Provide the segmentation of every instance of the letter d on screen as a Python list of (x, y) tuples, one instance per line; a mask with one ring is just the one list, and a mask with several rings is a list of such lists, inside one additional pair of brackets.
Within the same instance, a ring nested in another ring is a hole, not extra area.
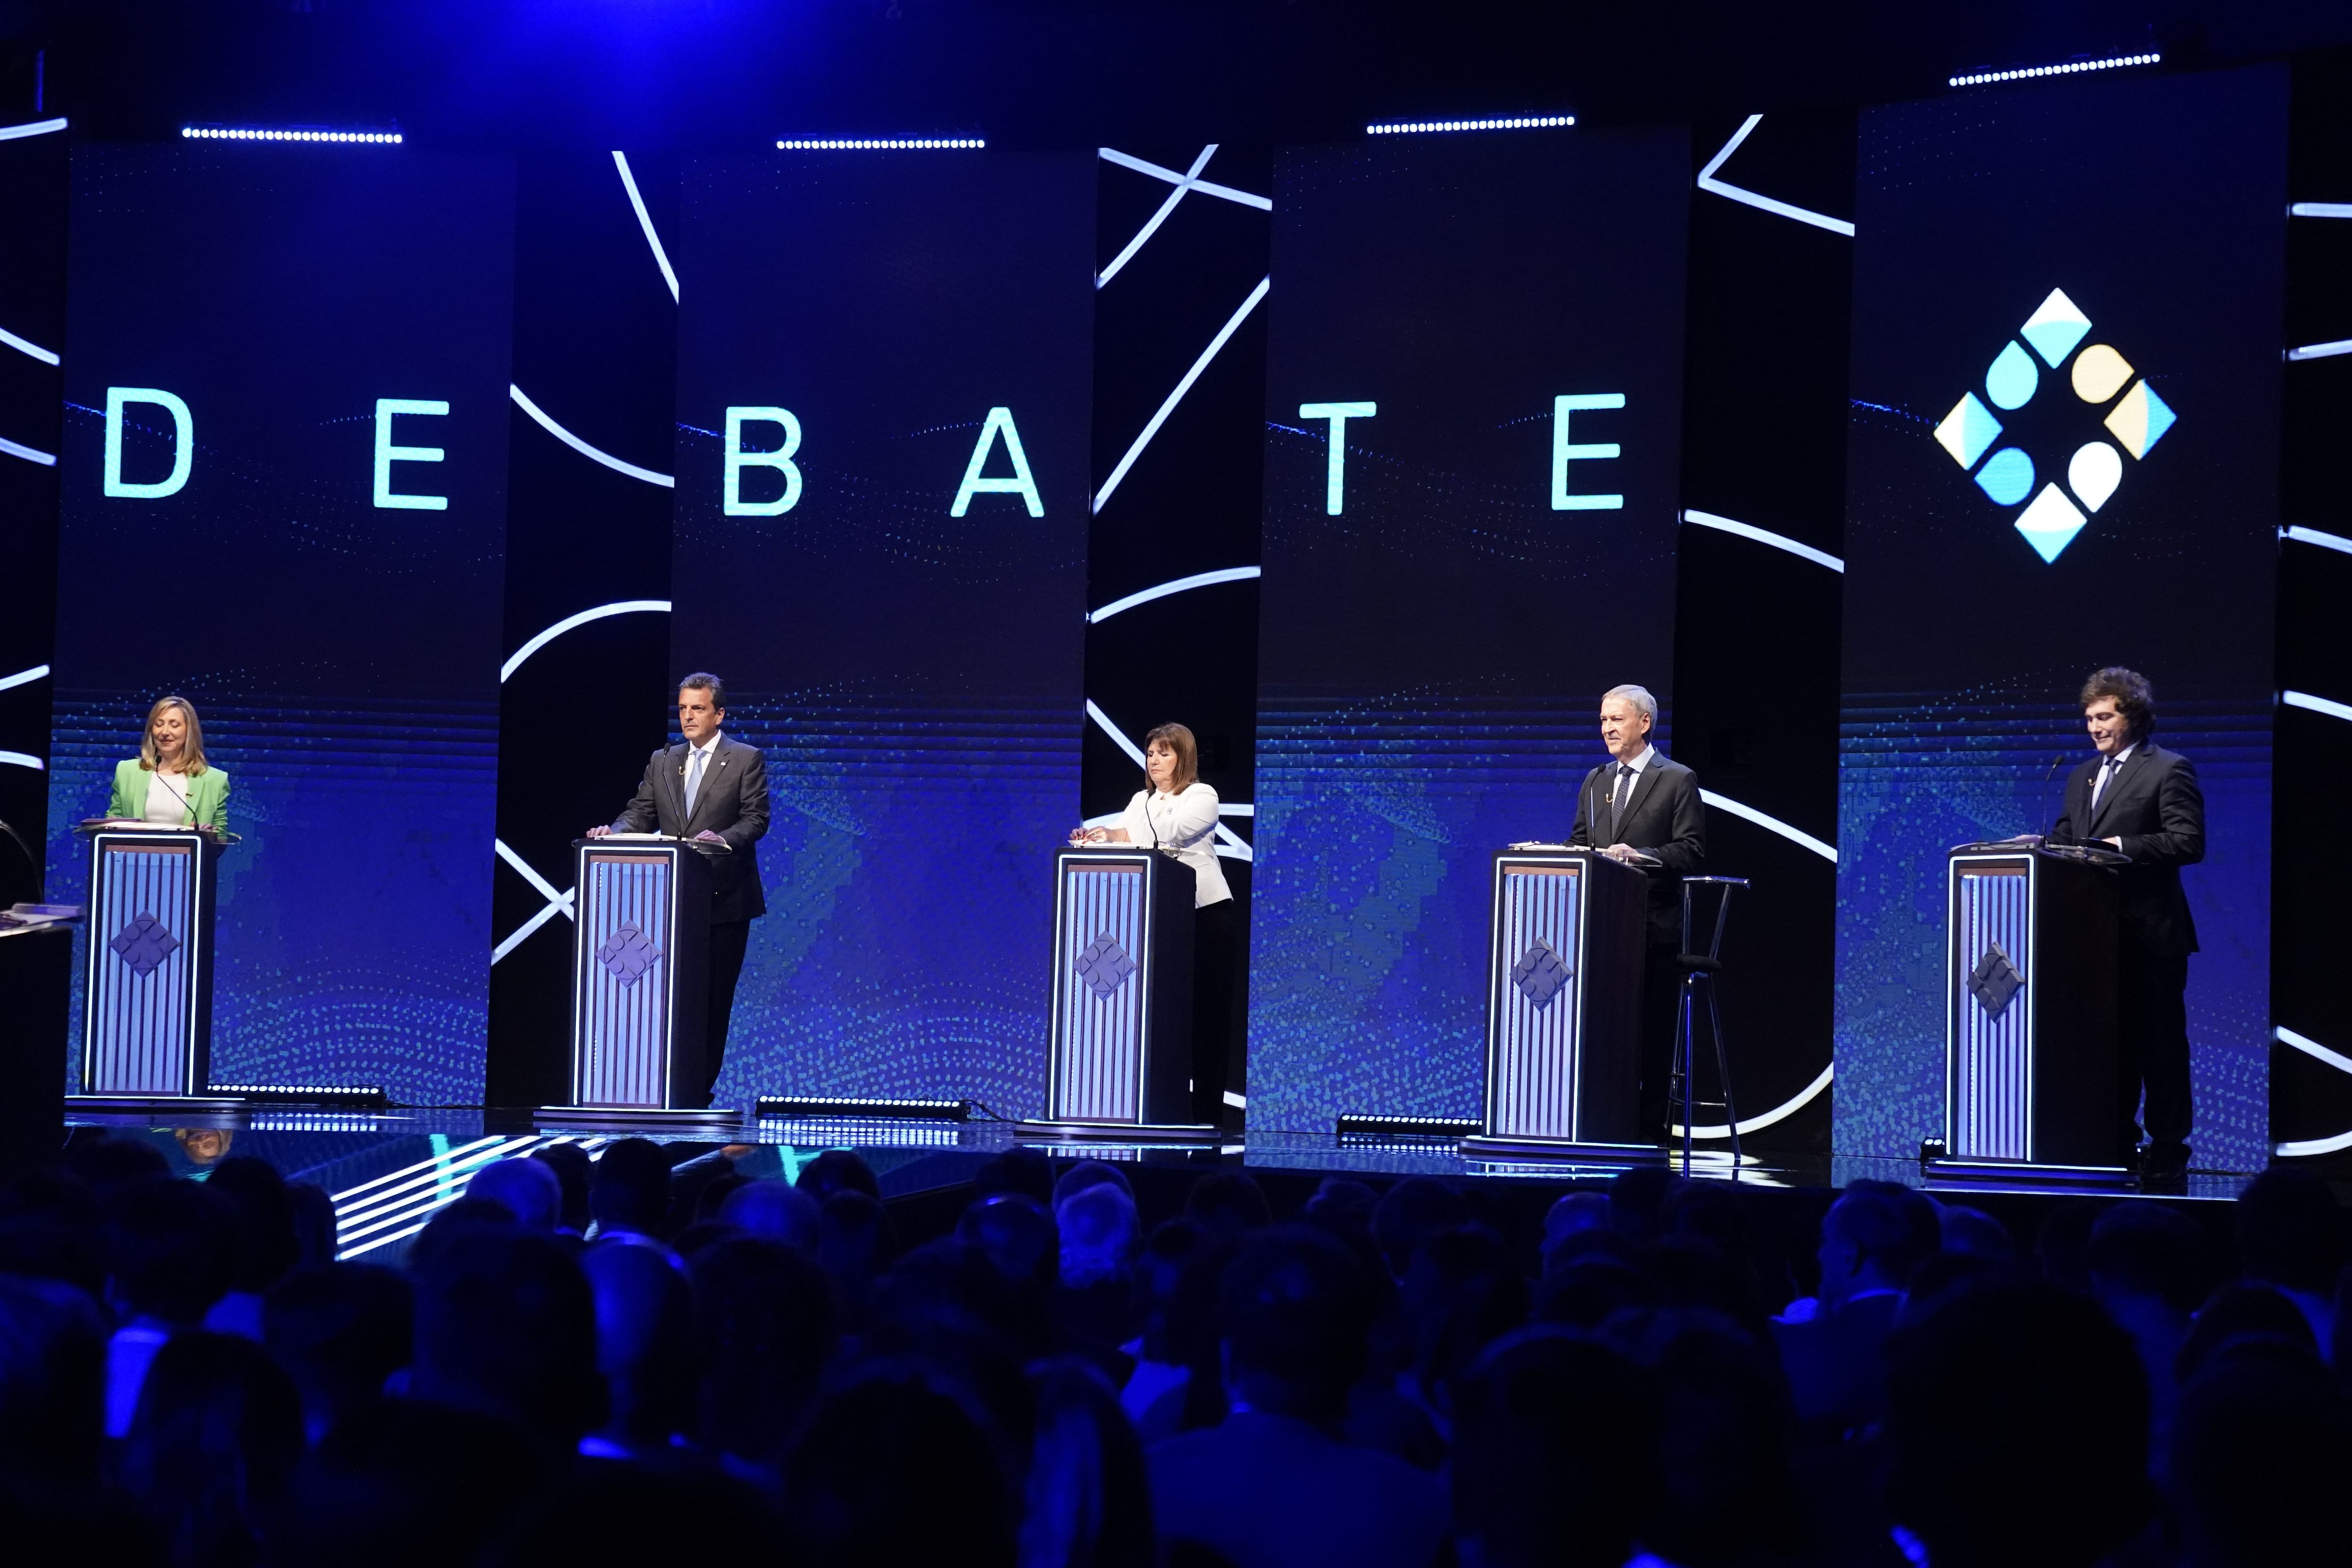
[[(193, 461), (193, 420), (187, 403), (167, 391), (147, 388), (110, 387), (107, 391), (104, 441), (103, 495), (111, 498), (156, 499), (171, 496), (184, 488), (191, 476)], [(121, 477), (124, 409), (130, 404), (149, 404), (168, 410), (173, 425), (173, 464), (168, 478), (159, 482), (125, 482)]]

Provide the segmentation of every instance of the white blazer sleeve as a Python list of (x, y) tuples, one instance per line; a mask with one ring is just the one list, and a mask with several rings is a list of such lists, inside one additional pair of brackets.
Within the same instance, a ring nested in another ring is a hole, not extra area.
[(1146, 791), (1138, 791), (1131, 798), (1125, 809), (1120, 826), (1132, 844), (1150, 845), (1152, 841), (1152, 828), (1145, 815)]

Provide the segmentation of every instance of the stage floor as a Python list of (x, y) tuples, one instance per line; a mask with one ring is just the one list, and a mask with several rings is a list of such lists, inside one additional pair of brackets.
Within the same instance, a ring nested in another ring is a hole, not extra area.
[[(364, 1112), (281, 1107), (177, 1115), (165, 1126), (153, 1115), (68, 1113), (69, 1125), (154, 1142), (181, 1173), (198, 1177), (228, 1153), (259, 1155), (292, 1180), (323, 1186), (336, 1200), (341, 1257), (394, 1264), (434, 1213), (458, 1196), (479, 1166), (555, 1142), (579, 1142), (592, 1152), (616, 1137), (641, 1136), (677, 1147), (680, 1163), (723, 1153), (744, 1174), (790, 1178), (824, 1151), (854, 1147), (876, 1170), (886, 1201), (908, 1200), (966, 1184), (983, 1163), (1025, 1141), (1062, 1163), (1092, 1157), (1138, 1165), (1160, 1183), (1190, 1172), (1237, 1167), (1291, 1189), (1326, 1176), (1353, 1176), (1381, 1186), (1400, 1177), (1426, 1174), (1558, 1190), (1610, 1179), (1629, 1167), (1622, 1163), (1467, 1159), (1454, 1140), (1252, 1131), (1213, 1147), (1165, 1147), (1096, 1141), (1044, 1142), (1018, 1138), (1010, 1121), (748, 1119), (738, 1126), (572, 1121), (527, 1111), (454, 1110)], [(2147, 1195), (2127, 1182), (1945, 1181), (1928, 1178), (1916, 1161), (1764, 1152), (1734, 1168), (1727, 1150), (1696, 1152), (1691, 1177), (1759, 1192), (1823, 1193), (1863, 1178), (1897, 1182), (1970, 1203)], [(2163, 1198), (2202, 1204), (2233, 1201), (2250, 1176), (2198, 1173)]]

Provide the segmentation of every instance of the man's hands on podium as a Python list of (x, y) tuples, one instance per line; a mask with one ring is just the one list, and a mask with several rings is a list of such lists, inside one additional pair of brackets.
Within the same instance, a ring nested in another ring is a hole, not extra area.
[(591, 838), (600, 838), (609, 836), (612, 830), (609, 825), (599, 825), (591, 827), (585, 831), (584, 837)]
[[(727, 842), (721, 834), (707, 829), (695, 835), (694, 841), (723, 844)], [(584, 837), (593, 839), (609, 836), (613, 830), (609, 825), (598, 825), (586, 830)]]
[(1607, 857), (1622, 863), (1635, 864), (1645, 858), (1640, 850), (1622, 843), (1609, 846), (1601, 851)]

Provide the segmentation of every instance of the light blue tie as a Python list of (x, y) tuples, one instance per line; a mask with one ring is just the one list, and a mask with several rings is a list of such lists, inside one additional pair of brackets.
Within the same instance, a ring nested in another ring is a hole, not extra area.
[(685, 801), (687, 815), (689, 822), (694, 812), (708, 752), (698, 749), (692, 752), (685, 792)]

